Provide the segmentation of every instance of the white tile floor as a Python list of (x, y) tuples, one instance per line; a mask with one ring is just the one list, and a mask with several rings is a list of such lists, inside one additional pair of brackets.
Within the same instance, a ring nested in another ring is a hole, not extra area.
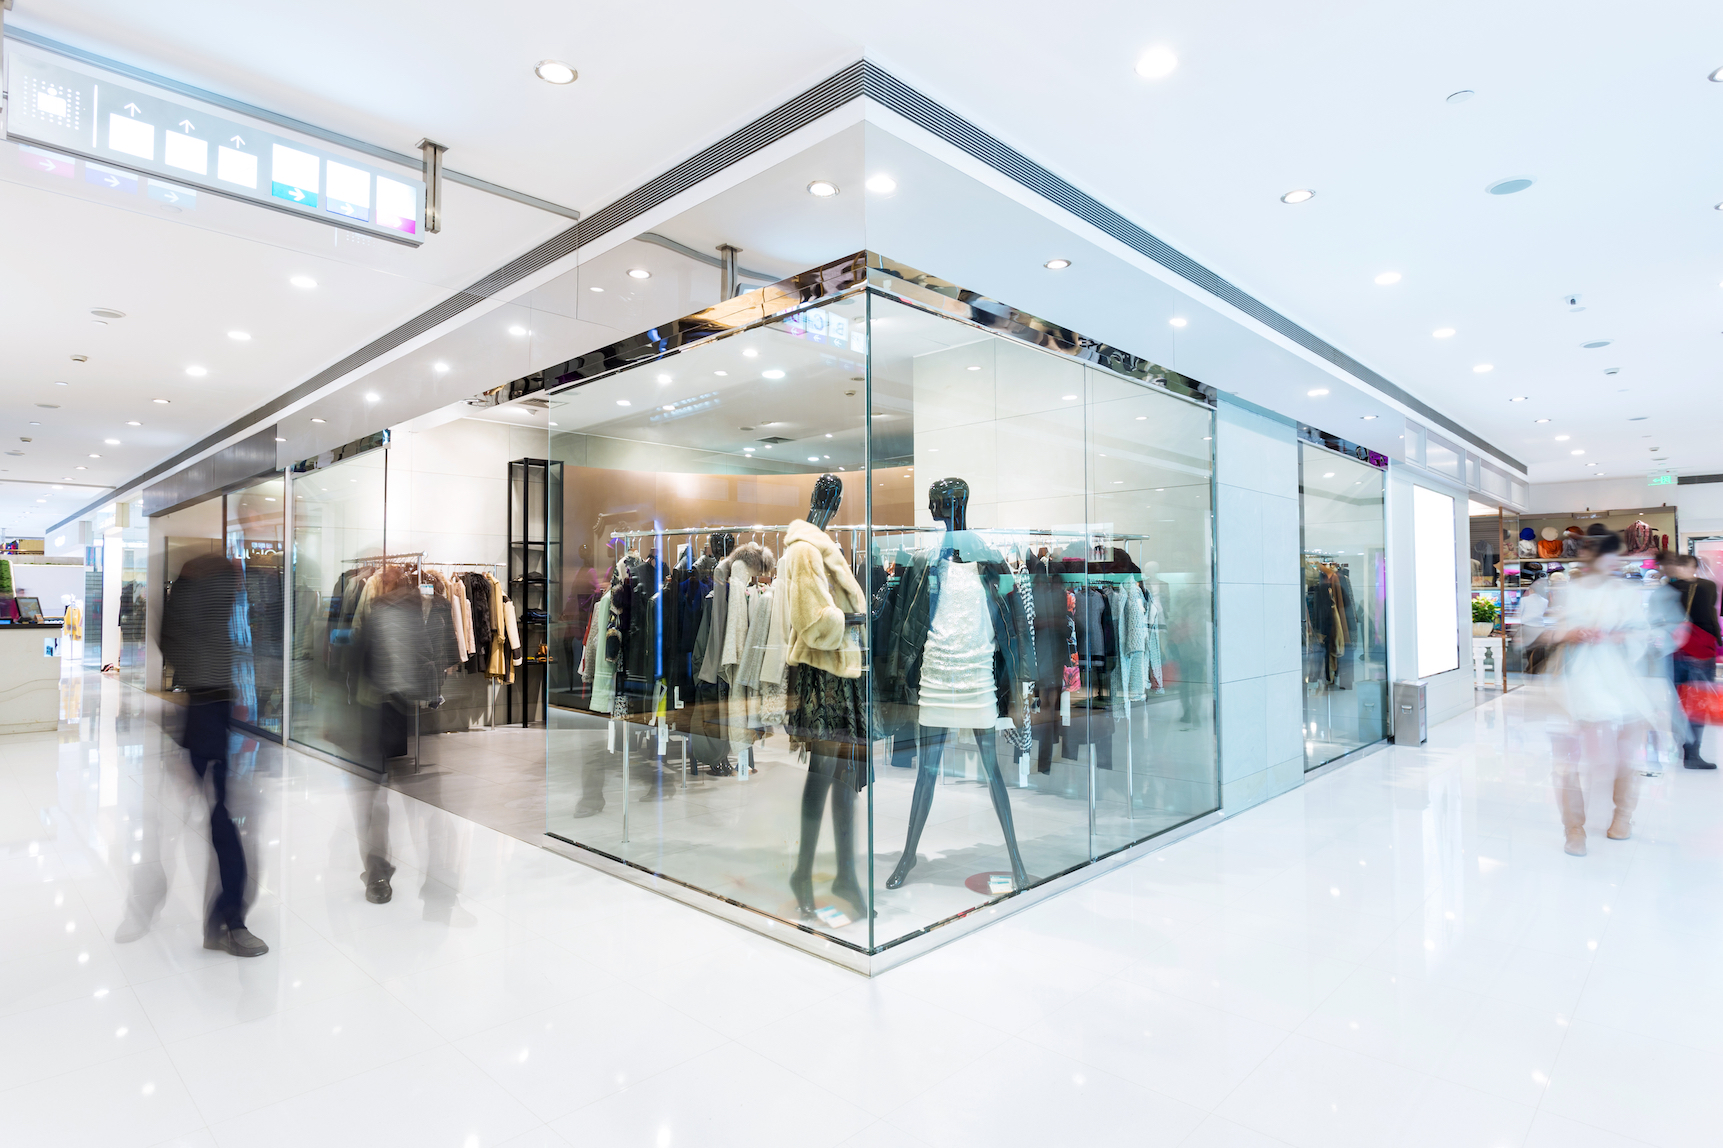
[[(84, 720), (55, 734), (0, 738), (0, 1142), (8, 1146), (611, 1146), (1173, 1146), (1188, 1148), (1582, 1148), (1717, 1145), (1723, 1122), (1723, 867), (1723, 778), (1677, 770), (1647, 781), (1634, 841), (1606, 842), (1607, 809), (1594, 810), (1591, 856), (1564, 856), (1550, 792), (1544, 701), (1534, 685), (1435, 729), (1427, 748), (1387, 750), (870, 982), (495, 832), (396, 795), (397, 898), (385, 907), (364, 902), (343, 772), (297, 755), (258, 752), (251, 819), (263, 888), (250, 922), (273, 951), (250, 962), (201, 949), (202, 841), (194, 807), (175, 797), (150, 699), (110, 680), (83, 691)], [(113, 943), (143, 828), (170, 839), (185, 817), (168, 904), (152, 933), (131, 945)], [(442, 872), (459, 886), (460, 907), (440, 915), (418, 897), (434, 839)]]

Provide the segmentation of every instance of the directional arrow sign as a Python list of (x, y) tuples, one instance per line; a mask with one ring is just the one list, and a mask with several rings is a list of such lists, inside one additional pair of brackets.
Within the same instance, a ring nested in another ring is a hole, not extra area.
[(122, 110), (126, 110), (133, 116), (137, 115), (142, 109), (138, 107), (135, 103), (127, 103)]
[(188, 133), (192, 132), (194, 129), (194, 125), (187, 119), (182, 119), (177, 126), (181, 126), (184, 131)]

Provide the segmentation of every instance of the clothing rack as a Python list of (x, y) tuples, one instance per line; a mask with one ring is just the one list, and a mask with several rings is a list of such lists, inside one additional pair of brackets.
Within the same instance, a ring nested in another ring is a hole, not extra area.
[(382, 563), (410, 559), (422, 565), (423, 551), (417, 552), (370, 556), (342, 559), (343, 564), (355, 564)]

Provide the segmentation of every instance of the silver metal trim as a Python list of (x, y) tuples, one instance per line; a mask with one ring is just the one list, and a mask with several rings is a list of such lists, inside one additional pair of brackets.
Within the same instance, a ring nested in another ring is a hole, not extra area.
[[(635, 237), (639, 241), (662, 247), (709, 266), (721, 269), (724, 265), (723, 260), (711, 254), (702, 252), (659, 234), (652, 232), (647, 232)], [(780, 277), (775, 274), (752, 270), (738, 266), (735, 271), (739, 277), (752, 279), (763, 282), (775, 282)]]
[(1374, 755), (1383, 750), (1393, 748), (1394, 743), (1388, 735), (1313, 768), (1309, 768), (1304, 772), (1302, 784), (1306, 784), (1310, 781)]

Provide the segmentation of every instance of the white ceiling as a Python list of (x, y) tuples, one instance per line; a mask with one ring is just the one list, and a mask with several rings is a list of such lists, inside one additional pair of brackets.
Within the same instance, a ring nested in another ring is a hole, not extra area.
[[(1684, 470), (1723, 469), (1711, 394), (1721, 328), (1723, 157), (1709, 144), (1723, 88), (1704, 79), (1723, 59), (1723, 10), (1691, 4), (1634, 10), (1600, 2), (1429, 6), (1097, 3), (1059, 10), (1054, 37), (1045, 6), (1003, 0), (981, 21), (967, 8), (878, 0), (786, 17), (782, 9), (517, 3), (484, 14), (441, 0), (398, 10), (350, 5), (333, 25), (297, 10), (170, 0), (145, 7), (108, 0), (21, 0), (8, 20), (29, 29), (405, 152), (425, 134), (449, 144), (448, 166), (589, 212), (866, 52), (870, 57), (1530, 465), (1535, 480), (1643, 472), (1655, 457)], [(0, 154), (0, 214), (40, 224), (0, 229), (0, 381), (8, 434), (67, 372), (73, 343), (92, 355), (39, 439), (49, 480), (154, 389), (175, 386), (175, 405), (151, 410), (93, 481), (118, 481), (171, 454), (563, 225), (563, 221), (456, 186), (450, 230), (418, 254), (388, 250), (384, 267), (323, 234), (300, 241), (103, 205), (92, 189), (51, 186)], [(1130, 65), (1150, 45), (1170, 46), (1181, 62), (1167, 79), (1143, 81)], [(578, 84), (554, 88), (531, 76), (533, 61), (560, 57), (582, 71)], [(322, 243), (315, 274), (335, 287), (308, 300), (284, 284)], [(1516, 174), (1537, 177), (1532, 189), (1507, 198), (1484, 195), (1484, 184)], [(90, 306), (116, 306), (145, 321), (90, 326)], [(208, 358), (212, 374), (195, 384), (182, 373), (189, 357)], [(234, 323), (260, 336), (242, 347), (224, 340)], [(1279, 194), (1314, 187), (1316, 199), (1288, 207)], [(1383, 288), (1372, 277), (1392, 269), (1404, 279)]]

